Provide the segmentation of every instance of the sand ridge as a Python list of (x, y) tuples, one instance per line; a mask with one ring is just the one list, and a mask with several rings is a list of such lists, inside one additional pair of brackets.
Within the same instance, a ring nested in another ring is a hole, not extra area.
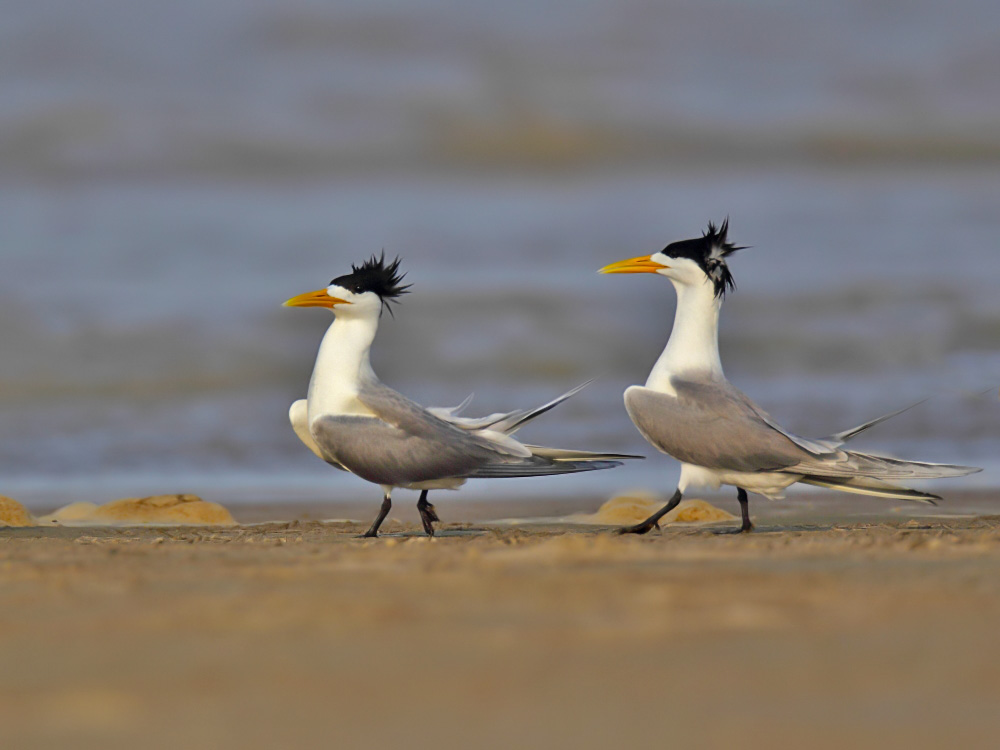
[(74, 502), (38, 519), (40, 525), (92, 526), (169, 525), (232, 525), (236, 523), (230, 512), (220, 504), (206, 501), (195, 495), (187, 494), (173, 494), (138, 498), (127, 498), (116, 500), (100, 505), (88, 502)]

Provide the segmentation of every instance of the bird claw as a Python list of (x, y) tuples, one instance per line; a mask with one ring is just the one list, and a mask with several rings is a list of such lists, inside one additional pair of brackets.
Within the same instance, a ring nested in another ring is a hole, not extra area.
[(652, 523), (647, 522), (620, 528), (614, 532), (618, 535), (634, 534), (641, 535), (648, 533), (654, 528), (659, 529), (659, 524), (655, 522)]
[(439, 522), (440, 520), (432, 504), (426, 504), (418, 507), (418, 509), (423, 527), (428, 536), (435, 536), (435, 530), (433, 526), (433, 522)]
[(714, 533), (720, 535), (739, 535), (749, 533), (755, 529), (755, 525), (751, 524), (742, 526), (738, 528), (732, 529), (733, 528), (719, 530)]

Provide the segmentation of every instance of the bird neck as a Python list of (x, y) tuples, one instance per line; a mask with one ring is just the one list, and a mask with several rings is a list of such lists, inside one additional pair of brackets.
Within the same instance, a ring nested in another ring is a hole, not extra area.
[(721, 300), (715, 294), (714, 286), (707, 278), (704, 284), (691, 285), (674, 282), (677, 295), (677, 304), (673, 327), (666, 347), (654, 366), (645, 387), (669, 393), (675, 392), (669, 380), (673, 375), (686, 374), (719, 377), (723, 376), (718, 346), (718, 328)]
[(371, 413), (357, 398), (362, 379), (376, 378), (370, 364), (369, 354), (378, 326), (378, 316), (341, 316), (336, 318), (323, 337), (316, 360), (309, 387), (308, 398), (309, 421), (326, 414), (356, 414), (370, 415)]

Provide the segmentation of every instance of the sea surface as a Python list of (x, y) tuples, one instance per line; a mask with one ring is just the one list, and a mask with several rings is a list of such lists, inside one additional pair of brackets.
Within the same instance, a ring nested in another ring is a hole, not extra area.
[(648, 454), (646, 462), (587, 476), (469, 483), (466, 497), (601, 496), (632, 486), (672, 492), (678, 466), (642, 441), (623, 410), (621, 391), (644, 380), (670, 333), (675, 295), (664, 278), (596, 275), (608, 262), (653, 252), (729, 216), (733, 241), (749, 246), (730, 260), (738, 286), (723, 306), (720, 348), (728, 377), (783, 424), (810, 437), (829, 434), (925, 398), (933, 398), (857, 440), (857, 448), (912, 458), (984, 466), (983, 474), (931, 487), (996, 487), (1000, 450), (1000, 40), (993, 2), (710, 3), (594, 2), (570, 3), (312, 2), (40, 3), (12, 0), (0, 27), (0, 491), (39, 507), (132, 494), (191, 491), (222, 502), (373, 497), (379, 490), (327, 467), (298, 443), (287, 422), (287, 406), (305, 393), (316, 348), (330, 318), (325, 311), (284, 309), (282, 300), (323, 285), (372, 253), (400, 254), (413, 291), (382, 323), (372, 360), (382, 380), (427, 405), (452, 405), (475, 392), (469, 414), (531, 406), (593, 378), (587, 390), (519, 434), (534, 443)]

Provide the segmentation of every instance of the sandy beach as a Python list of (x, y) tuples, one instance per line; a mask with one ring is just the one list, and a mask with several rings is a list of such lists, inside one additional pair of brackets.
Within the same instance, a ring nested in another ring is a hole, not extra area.
[[(1000, 515), (777, 523), (764, 513), (753, 535), (723, 536), (717, 527), (671, 527), (643, 538), (615, 536), (604, 529), (552, 524), (445, 523), (438, 539), (427, 539), (407, 513), (381, 540), (356, 539), (365, 523), (310, 521), (324, 508), (295, 507), (296, 521), (266, 521), (288, 507), (260, 506), (236, 511), (241, 526), (148, 528), (9, 528), (0, 530), (0, 714), (6, 747), (310, 747), (314, 746), (503, 747), (747, 746), (754, 747), (990, 747), (1000, 726)], [(505, 517), (524, 510), (481, 503), (471, 515)]]

